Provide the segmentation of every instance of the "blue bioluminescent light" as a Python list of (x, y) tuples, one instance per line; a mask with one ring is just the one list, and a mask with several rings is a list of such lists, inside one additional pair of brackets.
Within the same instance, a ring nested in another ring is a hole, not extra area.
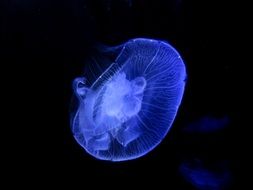
[(90, 154), (98, 159), (114, 161), (120, 161), (134, 159), (146, 154), (159, 144), (171, 127), (181, 102), (185, 86), (186, 72), (185, 66), (181, 57), (177, 51), (166, 42), (157, 40), (140, 38), (130, 40), (123, 44), (115, 47), (105, 48), (99, 49), (105, 54), (110, 55), (114, 54), (114, 59), (109, 62), (100, 58), (101, 62), (96, 62), (88, 68), (90, 69), (85, 77), (76, 78), (73, 83), (74, 93), (78, 100), (78, 104), (72, 119), (72, 131), (77, 142)]
[(183, 162), (179, 168), (179, 170), (182, 175), (185, 179), (187, 181), (195, 187), (196, 189), (201, 190), (220, 190), (227, 189), (231, 180), (231, 175), (230, 171), (226, 165), (228, 165), (227, 164), (220, 162), (207, 167), (200, 161), (185, 161), (187, 162)]
[(189, 124), (185, 127), (183, 129), (184, 132), (193, 133), (210, 133), (219, 131), (225, 128), (229, 125), (230, 121), (230, 119), (228, 116), (218, 117), (208, 116), (204, 116), (196, 121)]

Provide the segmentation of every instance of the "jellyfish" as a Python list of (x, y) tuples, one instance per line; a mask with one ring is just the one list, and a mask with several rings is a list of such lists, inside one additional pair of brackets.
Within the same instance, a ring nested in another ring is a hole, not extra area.
[(230, 123), (230, 118), (226, 115), (225, 115), (221, 117), (216, 117), (207, 115), (202, 117), (196, 121), (189, 124), (183, 128), (183, 131), (189, 133), (210, 133), (220, 131), (226, 128)]
[(231, 173), (226, 163), (222, 161), (220, 161), (216, 163), (211, 164), (211, 166), (199, 160), (188, 160), (190, 161), (185, 161), (180, 165), (179, 170), (179, 171), (186, 181), (193, 185), (196, 189), (201, 190), (219, 190), (228, 189), (230, 185), (231, 179)]
[(82, 77), (77, 77), (73, 82), (74, 97), (77, 99), (76, 108), (72, 113), (71, 128), (75, 139), (89, 154), (98, 159), (112, 161), (124, 161), (134, 159), (145, 155), (157, 146), (164, 138), (170, 129), (175, 118), (183, 96), (186, 78), (186, 70), (184, 62), (178, 52), (170, 45), (167, 42), (158, 40), (141, 38), (136, 38), (114, 47), (99, 48), (102, 56), (98, 56), (93, 59), (101, 61), (94, 61), (86, 70), (86, 74)]

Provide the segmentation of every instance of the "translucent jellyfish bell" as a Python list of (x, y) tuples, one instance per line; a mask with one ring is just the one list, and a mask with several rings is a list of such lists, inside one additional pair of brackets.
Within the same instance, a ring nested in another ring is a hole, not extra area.
[[(169, 130), (177, 113), (183, 95), (186, 76), (185, 66), (182, 59), (177, 51), (166, 42), (155, 40), (141, 38), (137, 39), (133, 39), (119, 46), (102, 50), (104, 55), (108, 55), (112, 60), (110, 63), (107, 59), (100, 61), (94, 61), (87, 70), (88, 70), (87, 76), (75, 79), (73, 83), (74, 93), (78, 100), (78, 104), (72, 119), (72, 131), (75, 138), (80, 145), (90, 154), (98, 159), (114, 161), (120, 161), (134, 159), (146, 154), (159, 144), (165, 136)], [(97, 57), (93, 60), (97, 60), (102, 59)]]

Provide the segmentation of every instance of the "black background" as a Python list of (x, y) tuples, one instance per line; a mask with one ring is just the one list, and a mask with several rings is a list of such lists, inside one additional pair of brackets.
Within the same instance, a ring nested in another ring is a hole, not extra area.
[[(23, 177), (22, 183), (33, 181), (42, 184), (50, 182), (81, 184), (85, 187), (92, 179), (98, 182), (102, 179), (108, 179), (108, 186), (112, 186), (114, 179), (123, 182), (135, 180), (145, 184), (161, 184), (173, 189), (195, 189), (180, 174), (178, 170), (179, 165), (186, 160), (199, 159), (208, 164), (217, 163), (225, 163), (232, 177), (228, 188), (235, 188), (239, 183), (240, 179), (242, 134), (238, 128), (243, 127), (240, 123), (242, 106), (241, 100), (243, 88), (239, 85), (238, 77), (241, 69), (237, 67), (242, 61), (238, 54), (236, 46), (238, 42), (235, 30), (241, 22), (235, 11), (240, 9), (237, 4), (223, 4), (214, 1), (194, 2), (179, 0), (164, 1), (160, 0), (154, 1), (135, 0), (131, 1), (121, 0), (101, 1), (97, 0), (91, 1), (80, 0), (72, 1), (65, 0), (57, 1), (27, 0), (29, 1), (9, 1), (4, 4), (1, 14), (1, 63), (2, 71), (8, 70), (8, 76), (2, 75), (4, 79), (3, 92), (11, 99), (4, 109), (8, 116), (7, 133), (4, 143), (7, 153), (7, 175), (13, 179)], [(87, 154), (75, 141), (71, 133), (69, 125), (69, 107), (72, 94), (72, 80), (76, 77), (82, 75), (84, 60), (90, 55), (92, 46), (97, 42), (109, 45), (117, 45), (127, 40), (136, 37), (145, 37), (166, 40), (179, 51), (186, 63), (188, 78), (184, 98), (172, 129), (162, 143), (150, 153), (139, 159), (127, 162), (113, 163), (96, 160)], [(188, 124), (207, 115), (215, 117), (229, 116), (230, 124), (226, 129), (216, 133), (203, 135), (185, 134), (181, 129)]]

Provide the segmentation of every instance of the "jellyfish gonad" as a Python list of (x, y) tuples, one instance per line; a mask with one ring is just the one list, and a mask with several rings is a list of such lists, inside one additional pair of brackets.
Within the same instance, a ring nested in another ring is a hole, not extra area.
[(115, 47), (106, 48), (102, 50), (104, 54), (114, 55), (114, 59), (110, 62), (99, 63), (99, 74), (94, 74), (92, 78), (89, 72), (83, 77), (76, 78), (73, 83), (74, 94), (78, 103), (74, 111), (71, 125), (73, 134), (77, 142), (90, 154), (98, 159), (114, 161), (121, 161), (134, 159), (145, 155), (158, 145), (164, 138), (171, 127), (176, 115), (183, 96), (186, 76), (186, 71), (184, 63), (178, 52), (166, 42), (157, 40), (140, 38), (130, 40), (125, 43)]

